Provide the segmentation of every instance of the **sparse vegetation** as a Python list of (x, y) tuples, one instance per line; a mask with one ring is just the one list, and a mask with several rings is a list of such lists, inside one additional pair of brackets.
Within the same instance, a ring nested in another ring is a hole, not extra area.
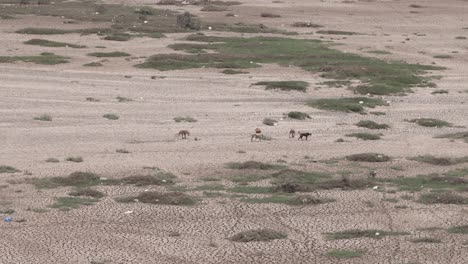
[(351, 98), (329, 99), (319, 99), (310, 101), (306, 104), (312, 107), (324, 110), (336, 111), (349, 112), (363, 112), (365, 107), (373, 108), (377, 106), (384, 106), (388, 104), (385, 101), (378, 99), (362, 97), (358, 97), (356, 98)]
[(291, 112), (289, 112), (288, 115), (289, 118), (301, 120), (309, 119), (311, 118), (309, 114), (303, 112), (293, 111)]
[(406, 235), (410, 233), (402, 232), (395, 232), (379, 230), (364, 230), (354, 229), (352, 230), (347, 230), (338, 232), (330, 233), (326, 233), (328, 239), (335, 240), (346, 239), (363, 238), (367, 238), (380, 239), (386, 236), (391, 236)]
[(0, 165), (0, 173), (15, 173), (20, 171), (13, 167), (12, 166)]
[(437, 89), (439, 90), (436, 90), (430, 93), (433, 94), (447, 94), (450, 92), (447, 90), (441, 89)]
[(170, 192), (164, 193), (152, 191), (148, 192), (143, 192), (136, 196), (133, 196), (117, 198), (116, 201), (124, 203), (138, 202), (151, 204), (172, 205), (194, 205), (198, 201), (194, 198), (184, 193), (178, 192)]
[(84, 66), (89, 67), (99, 67), (103, 66), (103, 64), (99, 62), (92, 62), (88, 63), (82, 65)]
[(45, 160), (46, 162), (51, 163), (59, 163), (60, 162), (59, 159), (53, 158), (49, 158)]
[(272, 187), (256, 186), (238, 186), (230, 189), (228, 189), (232, 192), (250, 194), (266, 194), (274, 192)]
[(468, 131), (464, 132), (460, 132), (447, 134), (440, 135), (435, 137), (438, 138), (445, 138), (454, 139), (459, 139), (464, 140), (467, 144), (468, 142)]
[(11, 214), (15, 213), (15, 210), (11, 209), (0, 209), (0, 214)]
[(426, 204), (468, 204), (468, 198), (462, 196), (458, 194), (450, 192), (437, 192), (435, 193), (430, 193), (424, 194), (419, 198), (418, 202)]
[(368, 53), (381, 55), (385, 55), (392, 54), (391, 52), (383, 50), (371, 50), (366, 52)]
[(104, 37), (104, 40), (119, 41), (129, 41), (132, 37), (133, 36), (127, 33), (116, 32), (114, 33), (113, 33)]
[(315, 33), (319, 34), (336, 35), (362, 35), (359, 33), (347, 31), (333, 30), (332, 30), (320, 30)]
[(277, 18), (281, 17), (280, 15), (272, 13), (266, 12), (262, 12), (260, 16), (262, 17), (273, 18)]
[(456, 234), (468, 234), (468, 225), (462, 225), (460, 226), (455, 226), (448, 229), (448, 232)]
[(251, 203), (257, 203), (261, 204), (268, 203), (274, 203), (285, 204), (294, 206), (305, 205), (315, 205), (327, 203), (335, 201), (334, 199), (322, 198), (317, 198), (312, 196), (306, 195), (291, 196), (285, 195), (272, 195), (272, 196), (261, 198), (245, 198), (240, 201)]
[(180, 28), (194, 30), (199, 30), (201, 27), (201, 23), (199, 19), (195, 16), (188, 12), (184, 12), (184, 13), (177, 16), (177, 24)]
[(31, 183), (37, 188), (41, 189), (45, 188), (47, 189), (51, 188), (64, 187), (78, 187), (82, 188), (89, 187), (101, 184), (102, 182), (99, 176), (96, 174), (88, 172), (82, 172), (79, 171), (71, 173), (68, 177), (54, 177), (33, 179)]
[(398, 186), (400, 190), (407, 191), (418, 191), (426, 189), (445, 190), (460, 190), (468, 186), (468, 181), (462, 178), (463, 177), (468, 174), (468, 170), (455, 170), (453, 171), (447, 172), (445, 176), (443, 176), (436, 174), (424, 175), (420, 175), (415, 177), (411, 177), (397, 178), (390, 181), (392, 183)]
[(454, 58), (450, 55), (447, 55), (443, 54), (441, 55), (437, 55), (433, 56), (433, 58), (440, 59), (449, 59)]
[(120, 117), (118, 115), (111, 113), (107, 113), (109, 114), (104, 114), (103, 117), (104, 118), (111, 120), (118, 120)]
[(196, 119), (189, 116), (185, 116), (187, 117), (175, 117), (174, 120), (176, 122), (187, 122), (191, 123), (193, 122), (197, 122), (197, 120)]
[(249, 72), (237, 70), (230, 69), (226, 69), (221, 72), (224, 74), (248, 74)]
[(441, 243), (441, 240), (439, 239), (427, 237), (420, 237), (422, 238), (418, 238), (410, 240), (411, 242), (416, 243)]
[(66, 30), (51, 28), (23, 28), (25, 29), (18, 30), (14, 33), (23, 34), (42, 35), (55, 35), (71, 33), (74, 32), (70, 30)]
[(105, 197), (105, 194), (97, 190), (96, 190), (89, 188), (80, 188), (68, 193), (68, 195), (73, 196), (84, 196), (96, 198), (100, 198)]
[(86, 48), (86, 46), (84, 45), (71, 44), (69, 43), (52, 41), (43, 39), (31, 39), (31, 40), (24, 42), (24, 44), (41, 46), (48, 47), (62, 47), (81, 48)]
[(229, 10), (224, 6), (212, 5), (207, 5), (203, 7), (200, 11), (211, 12), (221, 12)]
[(432, 165), (445, 166), (454, 165), (468, 162), (468, 156), (463, 157), (459, 158), (441, 157), (437, 157), (430, 155), (423, 155), (425, 156), (421, 156), (410, 158), (408, 159), (412, 160), (425, 163), (432, 164)]
[(373, 153), (360, 153), (362, 154), (357, 154), (346, 156), (346, 159), (350, 161), (365, 162), (386, 162), (391, 160), (391, 157), (387, 156), (383, 154)]
[(117, 149), (116, 152), (118, 153), (127, 154), (131, 152), (125, 149)]
[[(205, 44), (197, 44), (199, 49), (211, 50), (215, 52), (192, 55), (188, 54), (160, 54), (152, 56), (143, 63), (138, 65), (138, 67), (162, 70), (187, 69), (204, 67), (215, 68), (225, 68), (227, 63), (232, 68), (248, 68), (259, 67), (259, 63), (277, 63), (281, 65), (287, 65), (296, 66), (311, 72), (322, 72), (321, 77), (329, 79), (343, 80), (358, 79), (366, 83), (356, 88), (356, 92), (363, 94), (402, 94), (414, 86), (427, 84), (427, 77), (419, 76), (429, 70), (444, 69), (440, 67), (411, 64), (407, 64), (399, 62), (388, 62), (374, 58), (362, 57), (358, 55), (343, 52), (329, 48), (326, 43), (316, 40), (297, 39), (273, 37), (254, 37), (250, 38), (232, 37), (217, 37), (198, 34), (189, 36), (187, 40), (207, 43)], [(190, 49), (194, 47), (190, 45), (185, 48)]]
[(449, 127), (454, 126), (450, 123), (442, 120), (431, 118), (419, 118), (417, 119), (407, 120), (408, 122), (415, 123), (420, 126), (429, 127)]
[(123, 52), (95, 52), (93, 53), (89, 53), (88, 56), (99, 57), (126, 57), (130, 56), (130, 54)]
[(67, 57), (60, 56), (53, 53), (44, 52), (39, 55), (35, 56), (0, 56), (0, 63), (11, 63), (19, 61), (25, 62), (29, 62), (37, 64), (48, 65), (53, 65), (67, 63), (69, 58)]
[(272, 170), (283, 169), (286, 167), (282, 165), (277, 165), (265, 163), (254, 161), (247, 161), (245, 162), (235, 162), (227, 163), (226, 166), (227, 168), (232, 169), (242, 170), (246, 169), (267, 170)]
[(261, 81), (263, 82), (259, 82), (252, 84), (255, 85), (262, 85), (266, 86), (265, 90), (275, 89), (279, 89), (283, 91), (292, 91), (290, 90), (305, 92), (307, 91), (308, 83), (303, 81)]
[(78, 156), (69, 156), (71, 157), (67, 157), (65, 160), (67, 161), (79, 163), (84, 161), (82, 157)]
[(58, 197), (53, 205), (50, 206), (53, 208), (57, 208), (63, 210), (67, 210), (79, 208), (82, 205), (86, 206), (95, 204), (98, 200), (94, 198), (90, 198), (70, 197)]
[(270, 126), (274, 126), (278, 124), (278, 120), (269, 118), (264, 118), (262, 122), (264, 124)]
[(249, 230), (241, 232), (229, 238), (229, 240), (236, 242), (248, 242), (269, 241), (279, 239), (283, 239), (287, 238), (287, 234), (286, 233), (273, 230), (269, 229), (251, 229), (253, 230)]
[(386, 113), (384, 112), (376, 111), (373, 111), (369, 112), (370, 114), (378, 116), (386, 115)]
[(291, 25), (294, 27), (298, 27), (315, 28), (319, 28), (324, 26), (317, 24), (309, 22), (296, 22)]
[(133, 101), (132, 99), (120, 96), (118, 96), (115, 98), (119, 101), (117, 102), (129, 102)]
[(34, 120), (43, 121), (52, 121), (52, 117), (48, 114), (43, 114), (39, 116), (33, 118)]
[(351, 137), (355, 137), (359, 139), (366, 140), (377, 140), (381, 139), (381, 138), (379, 134), (363, 133), (349, 133), (351, 134), (347, 134), (344, 136)]
[(360, 257), (365, 253), (362, 251), (343, 250), (332, 250), (334, 251), (327, 252), (327, 256), (340, 259), (344, 259)]
[(386, 129), (390, 128), (390, 126), (386, 124), (380, 124), (370, 120), (362, 120), (355, 124), (355, 125), (359, 127), (362, 127), (370, 129)]

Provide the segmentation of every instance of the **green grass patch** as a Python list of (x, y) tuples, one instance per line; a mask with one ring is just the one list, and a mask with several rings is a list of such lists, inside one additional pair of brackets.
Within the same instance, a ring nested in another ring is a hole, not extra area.
[(0, 165), (0, 173), (15, 173), (20, 171), (13, 167), (12, 166)]
[(228, 11), (227, 7), (223, 6), (213, 5), (207, 5), (203, 7), (200, 11), (209, 12), (219, 12)]
[(11, 209), (0, 209), (0, 214), (11, 214), (15, 213), (15, 210)]
[(334, 30), (320, 30), (315, 33), (319, 34), (334, 35), (362, 35), (362, 34), (355, 32), (346, 31)]
[(236, 175), (229, 178), (232, 182), (235, 182), (241, 184), (246, 184), (251, 182), (255, 182), (270, 178), (270, 175), (266, 175), (248, 174), (242, 174), (240, 175)]
[(32, 39), (25, 42), (24, 43), (24, 44), (41, 46), (48, 47), (62, 47), (81, 48), (86, 48), (86, 46), (84, 45), (78, 45), (69, 43), (52, 41), (43, 39)]
[(448, 229), (449, 234), (450, 233), (459, 234), (468, 234), (468, 225), (463, 225), (459, 226), (455, 226)]
[(327, 203), (335, 201), (333, 199), (323, 198), (318, 198), (306, 195), (291, 196), (283, 195), (273, 195), (268, 197), (258, 198), (245, 198), (240, 201), (244, 201), (243, 202), (259, 204), (272, 203), (292, 205), (296, 206), (301, 205), (315, 205)]
[(52, 121), (52, 117), (48, 114), (42, 114), (42, 115), (35, 117), (32, 119), (39, 121)]
[(325, 85), (329, 87), (339, 88), (344, 87), (350, 87), (351, 83), (349, 80), (335, 80), (331, 81), (325, 81), (321, 83), (318, 83), (321, 85)]
[(117, 33), (113, 33), (104, 37), (104, 40), (119, 41), (129, 41), (132, 37), (133, 36), (127, 33), (115, 32)]
[(450, 127), (454, 126), (450, 123), (442, 120), (431, 118), (419, 118), (417, 119), (407, 120), (408, 122), (415, 123), (420, 126), (427, 127)]
[[(254, 37), (250, 38), (232, 37), (218, 37), (202, 35), (191, 35), (186, 40), (210, 44), (197, 44), (199, 48), (207, 49), (216, 52), (193, 55), (187, 54), (160, 54), (152, 56), (143, 63), (136, 66), (161, 70), (189, 69), (206, 67), (211, 68), (223, 68), (227, 64), (234, 68), (247, 68), (260, 67), (259, 63), (275, 63), (285, 66), (292, 65), (314, 73), (322, 73), (320, 77), (338, 80), (347, 80), (356, 79), (361, 80), (364, 84), (355, 91), (364, 94), (400, 94), (408, 91), (411, 87), (425, 84), (428, 78), (420, 76), (429, 70), (444, 69), (439, 67), (397, 62), (389, 62), (375, 58), (363, 57), (355, 54), (342, 52), (329, 47), (327, 43), (316, 40), (312, 40), (272, 37)], [(185, 49), (192, 49), (194, 45), (190, 45)]]
[(445, 134), (439, 135), (434, 138), (446, 138), (456, 140), (462, 140), (467, 143), (468, 143), (468, 131), (464, 132), (461, 132)]
[(68, 193), (68, 195), (73, 196), (83, 196), (96, 198), (100, 198), (105, 197), (105, 194), (102, 192), (89, 188), (80, 188)]
[(79, 208), (81, 206), (85, 206), (94, 205), (97, 201), (98, 203), (98, 199), (90, 198), (70, 197), (57, 197), (55, 203), (49, 207), (56, 208), (63, 210), (67, 210)]
[(202, 191), (216, 191), (225, 190), (225, 186), (221, 184), (209, 184), (205, 185), (198, 186), (193, 190)]
[(463, 157), (459, 158), (441, 157), (437, 157), (430, 155), (423, 155), (425, 156), (421, 156), (410, 158), (408, 159), (411, 160), (426, 163), (434, 165), (443, 166), (447, 166), (459, 164), (468, 162), (468, 156)]
[(352, 133), (344, 135), (347, 137), (355, 137), (359, 139), (366, 140), (377, 140), (381, 139), (381, 138), (380, 134), (362, 133)]
[(247, 161), (245, 162), (235, 162), (227, 163), (226, 166), (227, 168), (232, 169), (243, 170), (247, 169), (254, 170), (274, 170), (283, 169), (287, 167), (283, 165), (278, 165), (253, 161)]
[(356, 113), (364, 112), (365, 108), (374, 108), (377, 106), (386, 106), (387, 104), (386, 102), (380, 99), (369, 98), (363, 97), (358, 97), (354, 98), (350, 98), (328, 99), (323, 99), (311, 100), (306, 104), (312, 107), (324, 110), (334, 111), (349, 112), (358, 112)]
[(410, 240), (413, 243), (441, 243), (441, 240), (439, 239), (427, 237), (420, 237), (422, 238), (418, 238)]
[(70, 30), (66, 30), (51, 28), (23, 28), (25, 29), (21, 29), (14, 32), (20, 34), (43, 35), (57, 35), (70, 33), (74, 32)]
[(395, 232), (379, 230), (364, 230), (355, 229), (351, 230), (347, 230), (339, 232), (327, 233), (326, 234), (327, 238), (331, 240), (351, 239), (360, 238), (366, 238), (379, 239), (383, 238), (387, 236), (392, 236), (407, 235), (410, 233), (404, 232)]
[(80, 156), (71, 156), (69, 157), (68, 157), (64, 160), (67, 161), (79, 163), (84, 161), (82, 157)]
[(466, 180), (461, 177), (451, 176), (447, 172), (447, 176), (443, 176), (435, 174), (425, 175), (421, 175), (414, 177), (408, 177), (392, 179), (387, 181), (397, 186), (402, 191), (420, 191), (425, 189), (438, 190), (459, 190), (468, 186), (468, 180)]
[(99, 57), (126, 57), (130, 56), (130, 54), (123, 52), (95, 52), (93, 53), (89, 53), (88, 56)]
[(224, 74), (234, 75), (237, 74), (247, 74), (250, 72), (237, 70), (230, 69), (226, 69), (221, 72)]
[(83, 66), (88, 67), (99, 67), (103, 66), (103, 64), (99, 62), (93, 62), (89, 63), (83, 64)]
[(425, 204), (468, 204), (468, 198), (458, 194), (450, 192), (436, 192), (432, 193), (422, 194), (418, 200), (418, 202)]
[(383, 154), (375, 153), (360, 153), (362, 154), (357, 154), (346, 156), (346, 159), (350, 161), (363, 162), (386, 162), (391, 161), (391, 157), (387, 156)]
[(309, 119), (311, 118), (309, 114), (303, 112), (295, 111), (291, 111), (293, 112), (289, 112), (287, 116), (290, 118), (295, 119), (302, 120)]
[(20, 61), (22, 62), (26, 62), (45, 65), (53, 65), (67, 63), (69, 62), (68, 57), (65, 57), (51, 53), (44, 52), (39, 55), (35, 56), (0, 56), (0, 63), (11, 63)]
[(307, 82), (301, 81), (261, 81), (263, 82), (259, 82), (252, 84), (255, 85), (264, 85), (266, 90), (274, 89), (278, 89), (284, 91), (295, 91), (306, 92), (309, 85)]
[(390, 128), (390, 126), (386, 124), (380, 124), (370, 120), (362, 120), (355, 124), (355, 125), (359, 127), (362, 127), (370, 129), (386, 129)]
[(370, 50), (372, 51), (367, 51), (367, 53), (382, 55), (385, 55), (392, 54), (391, 52), (383, 50)]
[(229, 190), (229, 191), (238, 193), (253, 194), (266, 194), (274, 192), (272, 187), (254, 186), (237, 186), (230, 189)]
[(107, 113), (109, 114), (105, 114), (104, 113), (103, 118), (105, 118), (109, 120), (118, 120), (120, 117), (118, 115), (111, 113)]
[(127, 203), (138, 202), (150, 204), (171, 205), (187, 205), (185, 206), (193, 205), (197, 203), (196, 199), (184, 193), (180, 192), (170, 192), (164, 193), (152, 191), (147, 192), (143, 192), (136, 196), (132, 196), (122, 197), (116, 199), (117, 202)]
[(386, 113), (384, 112), (376, 111), (373, 111), (369, 112), (370, 114), (378, 116), (386, 115)]
[(185, 116), (187, 117), (177, 117), (173, 118), (174, 121), (178, 123), (181, 122), (187, 122), (191, 123), (196, 122), (198, 121), (196, 119), (189, 116)]
[(443, 54), (441, 55), (437, 55), (433, 56), (433, 58), (440, 59), (449, 59), (454, 58), (450, 55)]
[(319, 28), (324, 26), (319, 24), (308, 22), (295, 22), (291, 25), (294, 27), (305, 28)]
[(329, 252), (328, 251), (326, 255), (330, 257), (341, 259), (345, 259), (361, 257), (364, 253), (363, 251), (344, 250), (333, 250)]
[(274, 230), (268, 229), (252, 229), (254, 230), (249, 230), (241, 232), (229, 238), (229, 240), (236, 242), (253, 242), (268, 241), (280, 239), (285, 239), (287, 238), (287, 234), (283, 232), (279, 232)]

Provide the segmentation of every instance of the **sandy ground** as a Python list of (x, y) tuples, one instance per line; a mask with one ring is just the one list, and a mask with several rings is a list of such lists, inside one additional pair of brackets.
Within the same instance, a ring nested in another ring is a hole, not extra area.
[[(346, 263), (468, 263), (467, 235), (450, 234), (442, 230), (429, 232), (416, 229), (468, 224), (467, 206), (443, 205), (428, 206), (401, 199), (397, 204), (410, 206), (404, 210), (394, 208), (395, 204), (382, 200), (401, 196), (404, 192), (394, 194), (370, 190), (317, 192), (317, 196), (335, 198), (337, 202), (315, 206), (294, 207), (274, 204), (248, 204), (226, 198), (210, 198), (193, 207), (118, 204), (113, 197), (140, 192), (142, 188), (127, 186), (97, 188), (107, 194), (98, 204), (65, 212), (53, 209), (46, 213), (33, 213), (27, 208), (46, 208), (57, 197), (64, 196), (69, 188), (39, 191), (27, 184), (7, 184), (28, 177), (63, 176), (75, 171), (91, 171), (111, 178), (146, 172), (143, 166), (154, 166), (177, 175), (182, 186), (203, 185), (199, 178), (207, 176), (225, 176), (231, 172), (223, 167), (226, 162), (253, 160), (273, 163), (281, 158), (294, 168), (325, 171), (352, 170), (358, 178), (372, 168), (385, 177), (405, 176), (447, 171), (464, 165), (441, 168), (405, 160), (409, 157), (428, 154), (455, 157), (468, 156), (468, 145), (460, 141), (433, 138), (437, 134), (465, 131), (468, 124), (468, 85), (468, 41), (454, 38), (458, 36), (468, 36), (467, 3), (463, 1), (414, 0), (410, 3), (424, 5), (411, 14), (408, 1), (291, 1), (275, 4), (270, 1), (243, 1), (242, 5), (229, 7), (238, 17), (226, 18), (223, 12), (199, 12), (200, 7), (183, 7), (209, 21), (250, 22), (300, 32), (302, 38), (332, 40), (340, 44), (337, 49), (387, 59), (444, 66), (448, 69), (434, 73), (444, 77), (435, 81), (440, 89), (448, 90), (449, 94), (431, 95), (436, 88), (420, 88), (405, 97), (384, 97), (391, 105), (374, 109), (387, 112), (385, 116), (349, 114), (317, 110), (304, 105), (305, 99), (352, 96), (351, 92), (344, 89), (320, 87), (321, 78), (300, 69), (266, 65), (257, 69), (250, 69), (247, 75), (225, 75), (214, 69), (204, 69), (162, 72), (134, 68), (146, 56), (173, 51), (166, 47), (186, 34), (170, 34), (164, 39), (137, 38), (127, 42), (106, 41), (95, 35), (81, 36), (75, 34), (40, 36), (48, 39), (89, 45), (87, 49), (49, 48), (21, 44), (32, 36), (13, 33), (17, 28), (36, 27), (84, 28), (93, 24), (64, 25), (61, 18), (23, 16), (20, 20), (0, 20), (0, 56), (29, 55), (51, 52), (72, 57), (69, 64), (47, 66), (24, 63), (0, 64), (0, 163), (32, 173), (0, 174), (0, 183), (9, 186), (0, 190), (0, 207), (15, 208), (14, 218), (26, 218), (24, 223), (0, 223), (2, 249), (0, 263), (165, 263), (338, 263), (324, 254), (332, 249), (359, 249), (367, 252), (360, 258), (339, 261)], [(378, 229), (410, 232), (409, 236), (388, 237), (380, 240), (362, 239), (327, 241), (322, 233), (348, 229)], [(351, 141), (339, 144), (333, 141), (350, 133), (364, 130), (352, 125), (363, 118), (392, 125), (380, 141)], [(396, 158), (393, 162), (379, 165), (341, 163), (337, 165), (309, 162), (303, 158), (307, 155), (317, 161), (363, 152), (379, 152)], [(227, 237), (251, 228), (270, 228), (288, 232), (288, 239), (246, 244), (230, 242)], [(303, 80), (312, 84), (306, 94), (270, 91), (249, 84), (264, 80)], [(345, 36), (308, 34), (314, 30), (289, 27), (295, 21), (310, 21), (334, 30), (355, 31), (366, 35)], [(94, 46), (106, 46), (105, 51), (123, 51), (132, 54), (132, 59), (112, 58), (101, 67), (91, 68), (81, 65), (98, 60), (85, 54), (102, 50)], [(313, 118), (307, 121), (281, 120), (276, 128), (262, 125), (263, 117), (279, 118), (291, 110), (308, 112)], [(451, 128), (425, 128), (403, 121), (420, 117), (440, 118), (457, 125)], [(256, 126), (273, 137), (272, 141), (250, 143), (250, 136)], [(288, 139), (288, 131), (292, 128), (314, 134), (308, 142)], [(83, 156), (84, 162), (46, 163), (46, 158), (54, 157), (63, 160), (69, 156)], [(436, 244), (410, 243), (410, 238), (434, 236), (444, 242)], [(188, 115), (197, 118), (197, 123), (174, 123), (173, 117)], [(179, 129), (189, 129), (192, 134), (189, 140), (173, 140)], [(52, 122), (34, 121), (33, 117), (48, 112), (53, 118)], [(117, 113), (121, 119), (112, 122), (101, 117), (107, 113)], [(112, 3), (154, 4), (154, 1), (107, 1)], [(281, 14), (281, 18), (261, 18), (261, 11)], [(371, 55), (368, 50), (388, 50), (391, 55)], [(453, 59), (433, 59), (434, 55), (452, 53)], [(116, 96), (132, 98), (132, 102), (117, 103)], [(100, 98), (101, 102), (86, 102), (85, 97)], [(118, 148), (128, 149), (130, 154), (115, 153)], [(376, 204), (371, 208), (364, 205), (367, 200)], [(179, 232), (181, 236), (171, 237), (170, 232)], [(390, 167), (401, 167), (404, 171), (395, 171)]]

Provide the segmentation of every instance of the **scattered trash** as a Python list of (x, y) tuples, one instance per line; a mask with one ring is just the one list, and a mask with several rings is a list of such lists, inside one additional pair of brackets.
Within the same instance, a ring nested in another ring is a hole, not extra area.
[(104, 181), (108, 179), (105, 177), (100, 177), (100, 180)]
[(212, 30), (212, 27), (210, 26), (207, 28), (210, 30)]
[(132, 211), (128, 211), (124, 212), (124, 214), (132, 214), (134, 212)]
[(363, 104), (364, 102), (363, 101), (359, 101), (359, 104)]
[(13, 220), (12, 217), (8, 216), (9, 217), (5, 217), (4, 220), (6, 222), (11, 222)]
[(139, 199), (134, 199), (134, 202), (138, 203), (139, 201)]
[(373, 189), (373, 190), (377, 190), (378, 188), (378, 186), (374, 186)]
[(143, 23), (145, 24), (149, 22), (145, 20)]
[(378, 232), (376, 232), (375, 235), (378, 236), (381, 234)]

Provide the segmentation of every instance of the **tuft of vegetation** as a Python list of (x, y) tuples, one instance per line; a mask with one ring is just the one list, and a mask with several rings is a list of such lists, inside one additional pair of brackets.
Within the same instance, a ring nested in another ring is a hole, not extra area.
[(245, 198), (240, 201), (251, 203), (263, 204), (266, 203), (272, 203), (285, 204), (294, 206), (307, 205), (315, 205), (327, 203), (335, 201), (334, 199), (322, 198), (317, 198), (312, 196), (306, 195), (291, 196), (283, 195), (272, 195), (272, 196), (261, 198)]
[(362, 127), (370, 129), (386, 129), (390, 128), (390, 126), (386, 124), (380, 124), (370, 120), (362, 120), (355, 124), (355, 125), (359, 127)]
[(319, 99), (310, 101), (306, 104), (312, 107), (324, 110), (336, 111), (349, 112), (356, 112), (358, 113), (363, 112), (365, 107), (371, 108), (375, 108), (377, 106), (384, 106), (388, 105), (384, 100), (378, 99), (362, 97), (355, 98), (350, 98), (328, 99)]
[(296, 22), (292, 24), (293, 27), (297, 27), (314, 28), (319, 28), (324, 26), (317, 24), (309, 22)]
[(15, 173), (20, 171), (13, 167), (12, 166), (0, 165), (0, 173)]
[(448, 229), (448, 232), (458, 234), (468, 234), (468, 225), (462, 225), (460, 226), (455, 226)]
[(333, 30), (332, 30), (320, 30), (315, 33), (319, 34), (336, 35), (362, 35), (359, 33), (347, 31)]
[(391, 160), (391, 157), (387, 156), (383, 154), (373, 153), (360, 153), (362, 154), (357, 154), (346, 156), (346, 159), (350, 161), (363, 162), (387, 162)]
[(129, 41), (132, 37), (133, 36), (127, 33), (117, 32), (116, 32), (114, 33), (113, 33), (104, 37), (104, 40), (119, 41)]
[(383, 50), (371, 50), (366, 52), (368, 53), (381, 55), (385, 55), (392, 54), (391, 52)]
[(420, 237), (422, 238), (418, 238), (410, 240), (411, 242), (416, 243), (441, 243), (441, 240), (439, 239), (427, 237)]
[(88, 56), (99, 57), (126, 57), (130, 56), (130, 54), (123, 52), (95, 52), (93, 53), (89, 53)]
[(454, 58), (450, 55), (442, 54), (441, 55), (437, 55), (433, 56), (433, 58), (440, 59), (449, 59)]
[(68, 193), (68, 195), (73, 196), (84, 196), (96, 198), (100, 198), (105, 197), (105, 194), (97, 190), (96, 190), (89, 188), (80, 188)]
[(269, 241), (279, 239), (283, 239), (287, 238), (287, 234), (283, 232), (276, 231), (271, 229), (251, 229), (253, 230), (249, 230), (241, 232), (229, 238), (229, 240), (236, 242), (250, 242)]
[(384, 112), (376, 111), (372, 111), (368, 113), (370, 113), (370, 114), (378, 116), (385, 115), (387, 114)]
[(188, 12), (184, 12), (184, 13), (177, 16), (177, 24), (180, 28), (194, 30), (199, 30), (201, 27), (201, 23), (199, 19), (194, 15)]
[(221, 72), (224, 74), (232, 74), (230, 75), (239, 74), (248, 74), (249, 72), (237, 70), (230, 69), (226, 69)]
[(48, 47), (62, 47), (81, 48), (86, 48), (86, 46), (84, 45), (79, 45), (62, 42), (59, 42), (42, 39), (31, 39), (31, 40), (24, 42), (24, 44), (41, 46)]
[(381, 139), (380, 135), (379, 134), (363, 133), (352, 133), (344, 135), (347, 137), (355, 137), (359, 139), (366, 140), (377, 140)]
[(326, 255), (330, 257), (341, 259), (346, 259), (360, 257), (365, 253), (362, 251), (343, 250), (333, 250), (329, 252), (328, 251)]
[(58, 197), (53, 205), (49, 207), (56, 208), (63, 210), (67, 210), (79, 208), (82, 205), (86, 206), (93, 205), (97, 202), (98, 202), (98, 200), (94, 198), (90, 198), (70, 197)]
[(107, 113), (109, 114), (104, 114), (103, 117), (104, 118), (111, 120), (118, 120), (120, 117), (118, 115), (111, 113)]
[(187, 117), (176, 117), (172, 119), (176, 122), (187, 122), (191, 123), (193, 122), (197, 122), (197, 120), (196, 119), (189, 116), (185, 116)]
[[(137, 65), (138, 67), (162, 70), (189, 69), (206, 67), (211, 68), (223, 68), (227, 64), (234, 68), (248, 68), (259, 67), (261, 63), (275, 63), (286, 66), (296, 66), (314, 73), (320, 72), (323, 78), (345, 81), (355, 79), (361, 80), (364, 84), (356, 88), (356, 92), (363, 94), (401, 94), (408, 91), (413, 86), (426, 85), (428, 78), (420, 76), (429, 70), (439, 70), (444, 68), (414, 64), (407, 64), (399, 62), (388, 62), (380, 59), (364, 57), (354, 54), (343, 52), (329, 48), (329, 44), (316, 40), (297, 39), (273, 37), (253, 37), (249, 38), (235, 37), (217, 37), (198, 34), (187, 37), (188, 41), (203, 42), (197, 46), (214, 52), (193, 55), (189, 54), (160, 54), (149, 57), (144, 63)], [(222, 27), (216, 30), (229, 30)], [(258, 32), (258, 28), (254, 28), (254, 32)], [(191, 49), (192, 45), (185, 47)]]
[(209, 12), (219, 12), (228, 11), (227, 7), (223, 6), (213, 5), (207, 5), (203, 7), (200, 11)]
[(279, 89), (283, 91), (292, 91), (290, 90), (297, 91), (306, 92), (309, 85), (307, 82), (301, 81), (261, 81), (263, 82), (259, 82), (252, 84), (255, 85), (262, 85), (266, 86), (265, 90), (275, 89)]
[(387, 236), (392, 236), (407, 235), (410, 233), (404, 232), (395, 232), (379, 230), (364, 230), (354, 229), (352, 230), (347, 230), (338, 232), (330, 233), (326, 233), (327, 238), (331, 240), (351, 239), (360, 238), (367, 238), (380, 239)]
[(83, 158), (79, 156), (69, 156), (71, 157), (67, 157), (65, 160), (67, 161), (74, 162), (78, 163), (83, 162)]
[(421, 195), (421, 196), (418, 200), (418, 202), (425, 204), (468, 204), (468, 198), (461, 196), (461, 195), (450, 192), (438, 192), (434, 193), (429, 193)]
[(129, 102), (133, 101), (132, 99), (124, 97), (118, 96), (115, 98), (119, 101), (117, 102)]
[(0, 214), (11, 214), (15, 213), (15, 210), (11, 209), (0, 209)]
[(439, 90), (436, 90), (430, 93), (433, 94), (447, 94), (450, 92), (447, 90), (441, 89), (437, 89)]
[(23, 28), (25, 29), (21, 29), (14, 32), (20, 34), (43, 35), (55, 35), (71, 33), (74, 31), (58, 29), (54, 28)]
[(175, 184), (175, 182), (176, 176), (171, 173), (161, 172), (160, 172), (153, 175), (138, 175), (130, 176), (123, 178), (119, 180), (114, 180), (115, 185), (116, 184), (131, 184), (136, 186), (161, 185), (171, 185)]
[(39, 116), (33, 118), (34, 120), (43, 121), (52, 121), (52, 117), (48, 114), (43, 114)]
[(273, 119), (269, 118), (264, 118), (262, 122), (264, 125), (273, 126), (277, 125), (278, 124), (278, 120)]
[(227, 168), (232, 169), (243, 170), (247, 169), (256, 170), (274, 170), (283, 169), (287, 166), (281, 165), (277, 165), (266, 163), (259, 162), (255, 161), (247, 161), (245, 162), (235, 162), (227, 163), (226, 166)]
[(59, 159), (53, 158), (49, 158), (45, 160), (46, 162), (51, 163), (59, 163), (60, 162)]
[(468, 131), (466, 132), (461, 132), (446, 134), (440, 135), (435, 137), (438, 138), (444, 138), (455, 139), (459, 139), (464, 140), (467, 144), (468, 142)]
[(53, 65), (67, 63), (69, 58), (67, 57), (60, 56), (53, 53), (44, 52), (37, 56), (0, 56), (0, 63), (12, 63), (18, 61), (35, 63), (36, 64), (49, 65)]
[(468, 162), (468, 156), (463, 157), (459, 158), (439, 157), (436, 157), (431, 155), (423, 155), (425, 156), (421, 156), (410, 158), (408, 159), (429, 164), (441, 166), (447, 166), (459, 164)]
[(419, 118), (417, 119), (407, 120), (408, 122), (415, 123), (420, 126), (429, 127), (449, 127), (454, 126), (450, 123), (442, 120), (431, 118)]
[(151, 204), (170, 205), (192, 205), (196, 204), (197, 200), (190, 196), (184, 193), (178, 192), (171, 192), (163, 193), (152, 191), (147, 192), (143, 192), (136, 196), (133, 196), (117, 198), (116, 201), (124, 203), (138, 202)]
[(315, 184), (320, 180), (331, 177), (326, 173), (312, 171), (308, 172), (290, 169), (285, 169), (271, 175), (273, 178), (272, 183), (276, 186), (275, 191), (280, 192), (286, 193), (305, 192), (311, 191), (316, 188)]
[(277, 18), (281, 17), (281, 15), (267, 12), (264, 12), (259, 15), (262, 17), (273, 18)]
[(103, 64), (99, 62), (93, 62), (89, 63), (83, 64), (83, 66), (88, 67), (99, 67), (103, 66)]
[(293, 111), (291, 112), (289, 112), (288, 115), (289, 118), (301, 120), (309, 119), (311, 118), (309, 114), (303, 112)]
[(125, 149), (117, 149), (116, 152), (118, 153), (127, 154), (131, 152)]

